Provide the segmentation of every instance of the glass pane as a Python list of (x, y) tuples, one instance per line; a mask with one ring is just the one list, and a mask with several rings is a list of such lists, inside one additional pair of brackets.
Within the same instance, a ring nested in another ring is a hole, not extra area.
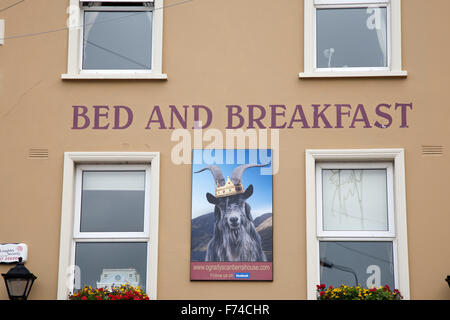
[(79, 282), (75, 281), (75, 283), (79, 283), (81, 288), (85, 286), (91, 286), (94, 288), (117, 286), (127, 283), (134, 286), (139, 286), (145, 291), (147, 260), (147, 243), (83, 243), (76, 243), (75, 263), (78, 268)]
[(322, 172), (322, 195), (323, 231), (388, 231), (387, 176), (386, 169), (365, 169), (357, 170), (353, 169), (349, 170), (345, 169), (324, 169)]
[(83, 69), (87, 70), (92, 69), (113, 69), (122, 70), (151, 69), (152, 53), (152, 11), (127, 12), (111, 11), (86, 11), (84, 14), (84, 32), (83, 55)]
[(387, 8), (369, 8), (364, 8), (317, 9), (317, 68), (323, 68), (364, 67), (387, 67)]
[(337, 287), (342, 284), (353, 286), (357, 283), (366, 288), (376, 287), (388, 285), (393, 289), (395, 286), (394, 278), (393, 247), (392, 242), (342, 242), (320, 241), (320, 282), (328, 286), (330, 285)]
[(83, 178), (81, 207), (81, 219), (80, 232), (144, 232), (145, 184), (145, 171), (83, 171)]
[(10, 295), (16, 297), (20, 297), (24, 295), (25, 294), (25, 290), (27, 286), (28, 281), (24, 279), (8, 279), (7, 281)]

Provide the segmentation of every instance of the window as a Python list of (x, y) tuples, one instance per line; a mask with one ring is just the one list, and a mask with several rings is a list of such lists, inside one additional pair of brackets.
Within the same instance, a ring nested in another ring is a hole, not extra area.
[(61, 77), (65, 79), (95, 78), (120, 79), (129, 78), (136, 79), (140, 78), (147, 79), (165, 79), (166, 75), (162, 74), (161, 62), (162, 48), (162, 0), (146, 1), (93, 1), (71, 0), (71, 6), (69, 10), (69, 20), (71, 24), (69, 30), (69, 50), (68, 73)]
[(299, 77), (380, 76), (407, 76), (406, 72), (401, 70), (401, 13), (400, 0), (305, 0), (305, 60), (304, 64), (305, 72), (301, 73)]
[(403, 150), (383, 149), (381, 150), (307, 150), (306, 160), (307, 170), (307, 250), (308, 298), (315, 299), (315, 285), (320, 283), (337, 287), (343, 284), (351, 286), (358, 285), (368, 288), (373, 286), (388, 285), (392, 288), (398, 288), (407, 299), (409, 295), (409, 277), (407, 253)]
[[(157, 265), (158, 216), (157, 209), (158, 171), (159, 155), (143, 153), (130, 154), (114, 153), (67, 153), (65, 161), (62, 220), (61, 227), (60, 270), (58, 288), (58, 299), (66, 299), (70, 293), (86, 285), (99, 288), (115, 286), (127, 283), (140, 287), (148, 293), (151, 298), (156, 299)], [(102, 164), (86, 164), (94, 161)], [(123, 164), (126, 158), (129, 163)]]
[(5, 31), (5, 26), (4, 19), (0, 19), (0, 45), (4, 45)]

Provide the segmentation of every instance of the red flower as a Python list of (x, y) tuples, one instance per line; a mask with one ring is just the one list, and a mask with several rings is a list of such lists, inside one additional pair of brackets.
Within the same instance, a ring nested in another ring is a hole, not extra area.
[(324, 293), (326, 292), (322, 291), (320, 292), (320, 296), (322, 296), (326, 294)]
[(384, 291), (389, 291), (390, 293), (390, 287), (387, 285), (385, 285), (384, 289), (386, 290)]
[(84, 296), (80, 299), (83, 300), (87, 300), (87, 298), (88, 297)]
[(371, 292), (375, 292), (378, 290), (376, 288), (372, 288), (368, 290)]

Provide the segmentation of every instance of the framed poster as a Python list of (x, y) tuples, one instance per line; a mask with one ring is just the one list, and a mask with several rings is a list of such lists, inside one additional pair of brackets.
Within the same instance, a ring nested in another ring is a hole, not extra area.
[(273, 187), (271, 155), (271, 149), (257, 150), (252, 149), (222, 150), (193, 150), (192, 179), (191, 260), (190, 280), (221, 280), (250, 281), (254, 280), (267, 281), (273, 281), (273, 254), (272, 201)]

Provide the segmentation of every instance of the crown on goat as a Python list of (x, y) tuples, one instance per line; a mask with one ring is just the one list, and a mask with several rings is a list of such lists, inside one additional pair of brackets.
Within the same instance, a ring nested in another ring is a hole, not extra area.
[(239, 194), (244, 193), (244, 189), (241, 183), (236, 184), (236, 185), (231, 181), (229, 177), (228, 176), (225, 185), (221, 186), (217, 181), (216, 185), (216, 189), (215, 193), (216, 197), (224, 197)]
[(229, 177), (225, 180), (220, 168), (215, 165), (210, 165), (194, 173), (199, 173), (207, 170), (211, 171), (215, 181), (215, 196), (220, 198), (244, 193), (245, 191), (241, 182), (242, 176), (245, 171), (246, 170), (253, 167), (263, 167), (267, 166), (271, 163), (269, 162), (265, 164), (247, 164), (241, 165), (237, 167), (233, 170), (231, 178)]

